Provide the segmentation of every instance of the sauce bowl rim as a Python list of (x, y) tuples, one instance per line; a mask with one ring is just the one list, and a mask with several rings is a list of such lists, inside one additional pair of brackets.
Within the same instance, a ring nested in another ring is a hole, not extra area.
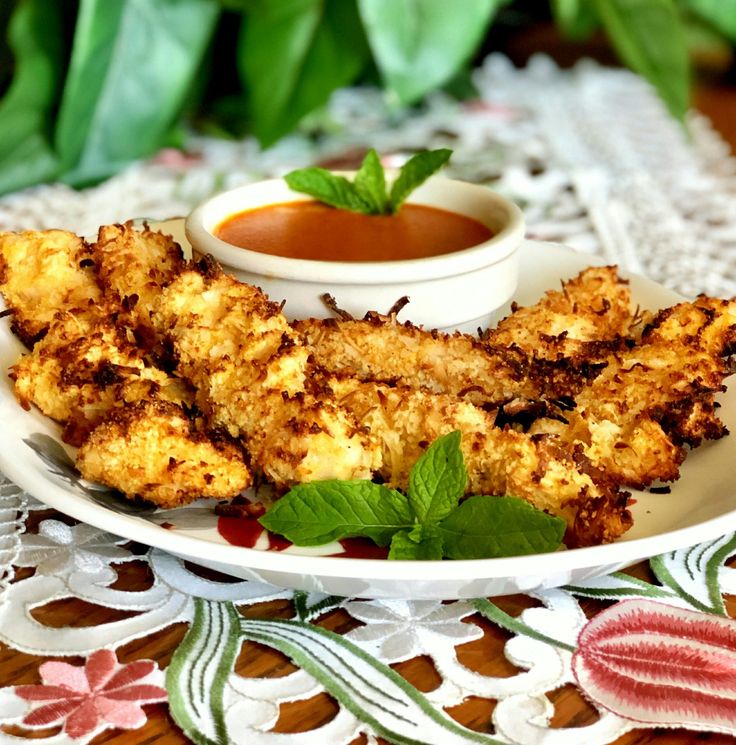
[[(476, 196), (487, 200), (490, 206), (505, 213), (503, 227), (482, 243), (457, 251), (424, 258), (374, 262), (348, 262), (293, 258), (263, 253), (231, 244), (215, 236), (213, 229), (230, 216), (249, 209), (245, 197), (263, 190), (282, 192), (283, 197), (253, 204), (252, 208), (295, 201), (311, 201), (308, 195), (292, 191), (281, 177), (249, 183), (216, 194), (201, 202), (186, 218), (185, 229), (188, 240), (200, 253), (209, 253), (224, 266), (249, 273), (304, 282), (344, 284), (394, 284), (444, 278), (463, 274), (501, 262), (517, 249), (524, 237), (524, 216), (516, 204), (485, 186), (434, 175), (409, 196), (408, 203), (425, 204), (422, 197), (429, 189), (444, 188), (458, 190), (472, 190)], [(222, 208), (242, 196), (245, 202), (240, 210)], [(430, 206), (462, 214), (458, 210), (438, 205), (435, 200)]]

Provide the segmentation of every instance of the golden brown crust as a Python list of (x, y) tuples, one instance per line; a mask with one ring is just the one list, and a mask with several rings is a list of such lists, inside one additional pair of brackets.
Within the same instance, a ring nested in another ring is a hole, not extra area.
[(490, 343), (502, 346), (517, 346), (535, 358), (549, 360), (562, 359), (596, 361), (606, 356), (611, 350), (620, 348), (624, 337), (628, 336), (634, 319), (630, 307), (630, 293), (628, 282), (619, 277), (615, 266), (588, 268), (572, 279), (562, 283), (562, 290), (550, 290), (534, 305), (527, 307), (514, 306), (512, 313), (486, 334), (486, 338)]
[(98, 281), (106, 299), (128, 312), (134, 324), (152, 329), (149, 315), (153, 304), (161, 289), (173, 280), (184, 267), (184, 260), (181, 248), (170, 236), (152, 231), (145, 226), (141, 229), (135, 229), (131, 221), (123, 224), (107, 225), (100, 227), (97, 240), (90, 248), (97, 269)]
[(313, 392), (310, 385), (311, 370), (310, 351), (302, 345), (277, 305), (269, 300), (259, 289), (242, 283), (223, 273), (209, 261), (183, 272), (160, 294), (152, 318), (158, 332), (167, 338), (173, 349), (178, 372), (199, 388), (199, 405), (208, 413), (213, 426), (225, 428), (231, 435), (242, 437), (251, 455), (253, 465), (281, 488), (298, 482), (329, 478), (368, 478), (374, 470), (378, 453), (377, 446), (355, 424), (351, 417), (325, 391)]
[(87, 306), (99, 302), (100, 292), (95, 280), (92, 258), (88, 246), (82, 239), (67, 231), (51, 230), (0, 233), (0, 289), (8, 308), (12, 310), (12, 330), (29, 348), (44, 335), (58, 310)]
[(251, 485), (252, 479), (239, 446), (230, 440), (221, 437), (214, 438), (197, 431), (179, 406), (167, 401), (140, 401), (125, 408), (116, 410), (90, 434), (78, 452), (77, 465), (84, 478), (116, 488), (130, 498), (141, 497), (163, 508), (178, 507), (201, 497), (232, 498)]
[(498, 405), (520, 395), (531, 398), (541, 395), (542, 390), (530, 374), (530, 366), (526, 355), (518, 348), (493, 347), (465, 334), (447, 334), (436, 331), (428, 331), (408, 323), (398, 323), (395, 318), (371, 314), (362, 320), (310, 319), (294, 322), (293, 327), (313, 353), (315, 361), (329, 373), (353, 375), (361, 380), (398, 383), (409, 387), (459, 396), (477, 404)]
[(567, 545), (589, 545), (614, 540), (630, 527), (631, 518), (626, 508), (626, 497), (579, 455), (575, 458), (551, 437), (535, 437), (507, 428), (495, 427), (493, 415), (455, 397), (377, 383), (359, 382), (352, 378), (333, 379), (329, 380), (341, 404), (353, 412), (360, 424), (369, 428), (380, 439), (383, 457), (380, 474), (391, 485), (406, 489), (410, 468), (432, 440), (456, 430), (463, 434), (461, 444), (469, 478), (466, 493), (515, 496), (524, 499), (538, 508), (565, 519), (568, 525)]

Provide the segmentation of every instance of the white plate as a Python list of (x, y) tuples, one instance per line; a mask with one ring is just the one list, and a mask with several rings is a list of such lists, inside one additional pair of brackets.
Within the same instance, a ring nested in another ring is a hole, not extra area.
[[(0, 378), (0, 469), (13, 481), (46, 504), (74, 518), (236, 576), (297, 589), (360, 597), (445, 599), (489, 596), (553, 587), (608, 573), (650, 556), (714, 538), (736, 528), (736, 485), (733, 479), (733, 464), (736, 460), (736, 439), (730, 437), (707, 444), (690, 454), (670, 494), (635, 493), (634, 526), (621, 540), (612, 544), (535, 556), (467, 561), (424, 562), (375, 560), (313, 555), (314, 551), (290, 549), (286, 552), (264, 551), (229, 545), (217, 533), (211, 503), (201, 501), (190, 507), (149, 515), (123, 514), (97, 500), (88, 490), (52, 466), (24, 441), (36, 435), (59, 439), (59, 428), (36, 411), (24, 412), (15, 401), (9, 379), (4, 374)], [(558, 286), (561, 278), (569, 278), (591, 263), (590, 259), (557, 245), (526, 242), (521, 253), (521, 288), (514, 299), (525, 305), (535, 301), (546, 289)], [(631, 277), (633, 299), (643, 307), (653, 309), (676, 303), (680, 297), (647, 279)], [(22, 351), (21, 345), (10, 333), (7, 319), (0, 324), (0, 366), (7, 371)], [(730, 429), (736, 429), (736, 389), (722, 395), (720, 414)], [(172, 221), (161, 226), (182, 240), (181, 223)], [(165, 529), (160, 522), (175, 523), (175, 529)]]

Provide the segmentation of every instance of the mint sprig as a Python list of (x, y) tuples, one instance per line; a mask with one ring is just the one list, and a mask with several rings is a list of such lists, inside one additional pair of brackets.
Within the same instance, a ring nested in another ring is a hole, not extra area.
[(565, 521), (536, 509), (525, 501), (514, 497), (472, 496), (460, 502), (467, 484), (467, 473), (462, 455), (460, 432), (453, 432), (436, 440), (417, 461), (410, 473), (408, 494), (366, 480), (313, 482), (297, 485), (273, 505), (260, 520), (262, 526), (299, 546), (314, 546), (349, 537), (365, 536), (382, 546), (390, 545), (389, 559), (475, 559), (541, 553), (555, 550), (560, 546), (565, 529)]
[(283, 176), (290, 189), (306, 194), (330, 206), (371, 215), (394, 215), (411, 193), (447, 163), (452, 153), (448, 148), (421, 152), (411, 157), (402, 167), (388, 192), (384, 169), (375, 150), (371, 148), (366, 155), (352, 182), (323, 168), (313, 167), (295, 170)]

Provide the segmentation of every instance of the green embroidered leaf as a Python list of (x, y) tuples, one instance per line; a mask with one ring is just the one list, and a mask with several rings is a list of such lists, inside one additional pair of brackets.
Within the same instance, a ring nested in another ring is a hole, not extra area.
[(659, 599), (670, 599), (678, 596), (666, 588), (646, 582), (621, 572), (616, 572), (609, 575), (593, 578), (574, 585), (565, 586), (564, 589), (578, 596), (600, 599), (614, 599), (618, 600), (643, 597)]
[(437, 526), (442, 537), (445, 555), (450, 558), (465, 559), (490, 558), (548, 552), (556, 550), (561, 545), (566, 526), (565, 521), (536, 509), (523, 500), (510, 497), (473, 496), (464, 501), (444, 520)]
[(267, 529), (282, 535), (295, 544), (303, 546), (320, 545), (349, 536), (364, 536), (370, 538), (379, 545), (388, 545), (394, 533), (398, 530), (411, 527), (415, 522), (407, 499), (402, 494), (385, 486), (364, 480), (343, 481), (332, 480), (299, 484), (277, 501), (259, 521)]
[(727, 615), (718, 578), (725, 561), (736, 552), (736, 533), (731, 533), (712, 541), (708, 541), (694, 546), (653, 557), (650, 561), (651, 568), (658, 580), (695, 609), (724, 616)]
[(485, 598), (479, 598), (472, 601), (473, 606), (486, 618), (503, 628), (516, 634), (526, 636), (570, 652), (576, 651), (574, 646), (543, 634), (517, 617), (512, 616), (501, 609), (489, 600)]
[(293, 603), (297, 616), (300, 621), (309, 621), (339, 606), (345, 602), (345, 598), (340, 596), (326, 595), (322, 593), (311, 593), (295, 590), (293, 594)]
[(240, 625), (241, 617), (231, 602), (214, 602), (195, 597), (195, 614), (189, 630), (176, 651), (166, 671), (166, 687), (169, 694), (169, 710), (175, 721), (188, 737), (200, 745), (224, 745), (229, 741), (225, 725), (224, 710), (224, 688), (241, 646)]
[(295, 170), (287, 174), (284, 178), (289, 188), (295, 191), (307, 194), (324, 203), (333, 207), (370, 214), (371, 208), (370, 204), (363, 199), (354, 185), (344, 177), (333, 174), (328, 170), (316, 167)]
[(460, 497), (464, 494), (468, 476), (460, 446), (461, 434), (458, 430), (435, 440), (413, 466), (410, 473), (408, 494), (410, 503), (421, 524), (438, 522), (446, 517), (457, 507)]
[(401, 168), (398, 176), (392, 185), (390, 193), (390, 208), (392, 213), (397, 212), (401, 205), (411, 193), (447, 163), (452, 153), (450, 149), (439, 149), (437, 150), (420, 152), (411, 157)]
[(387, 210), (388, 198), (387, 194), (384, 169), (375, 150), (371, 148), (365, 156), (360, 168), (354, 178), (354, 186), (361, 199), (370, 206), (373, 214), (384, 214)]
[(368, 728), (371, 733), (390, 742), (405, 745), (418, 745), (422, 743), (482, 743), (486, 745), (502, 745), (497, 739), (461, 726), (442, 710), (433, 706), (426, 697), (390, 667), (379, 662), (348, 639), (325, 629), (296, 621), (282, 620), (256, 620), (242, 618), (241, 631), (245, 638), (273, 647), (286, 655), (323, 685), (326, 691)]

